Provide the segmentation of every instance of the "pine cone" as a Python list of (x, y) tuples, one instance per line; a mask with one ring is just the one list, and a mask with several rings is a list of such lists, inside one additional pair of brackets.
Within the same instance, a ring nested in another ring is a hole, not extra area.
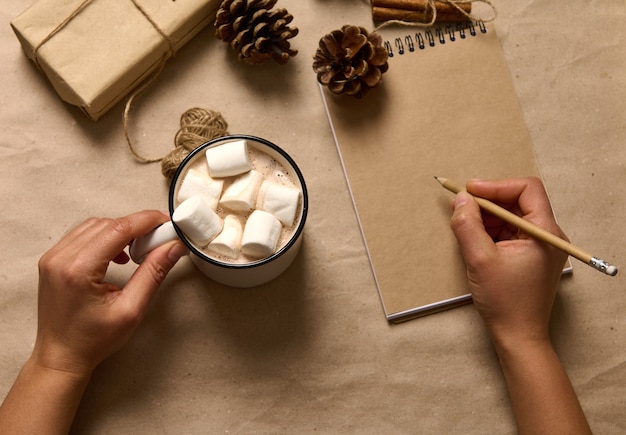
[(344, 25), (340, 30), (336, 30), (326, 35), (320, 39), (319, 46), (314, 57), (313, 69), (317, 74), (318, 82), (328, 87), (330, 91), (336, 94), (345, 93), (359, 99), (364, 97), (370, 89), (381, 83), (382, 75), (388, 68), (388, 53), (382, 44), (382, 37), (374, 32), (370, 33), (362, 27), (351, 25)]
[(230, 44), (231, 48), (237, 52), (240, 60), (252, 64), (260, 64), (271, 59), (282, 65), (286, 63), (291, 56), (295, 56), (299, 52), (291, 49), (289, 40), (298, 34), (298, 28), (288, 26), (293, 21), (293, 16), (284, 9), (271, 10), (278, 0), (223, 0), (217, 12), (214, 25), (216, 29), (216, 37)]

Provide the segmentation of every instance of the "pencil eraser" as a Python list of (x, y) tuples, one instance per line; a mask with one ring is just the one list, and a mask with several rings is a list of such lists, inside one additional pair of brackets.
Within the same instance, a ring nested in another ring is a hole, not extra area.
[(606, 274), (613, 276), (617, 275), (618, 271), (617, 267), (611, 265), (606, 268)]

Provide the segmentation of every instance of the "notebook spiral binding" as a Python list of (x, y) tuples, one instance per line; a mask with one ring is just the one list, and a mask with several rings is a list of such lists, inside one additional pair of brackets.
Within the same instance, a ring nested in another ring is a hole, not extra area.
[(395, 38), (395, 42), (385, 41), (384, 46), (388, 53), (389, 57), (393, 57), (396, 54), (403, 55), (406, 51), (413, 52), (418, 48), (422, 50), (428, 47), (433, 47), (439, 44), (444, 44), (448, 41), (453, 42), (459, 39), (464, 39), (477, 36), (479, 33), (483, 34), (487, 33), (487, 29), (483, 21), (467, 21), (469, 22), (458, 23), (455, 25), (451, 24), (421, 31), (417, 31), (413, 37), (410, 33), (403, 38), (399, 37)]

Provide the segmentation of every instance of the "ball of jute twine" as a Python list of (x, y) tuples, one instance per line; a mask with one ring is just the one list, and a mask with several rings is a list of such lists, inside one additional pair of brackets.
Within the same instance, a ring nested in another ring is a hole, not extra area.
[(166, 178), (171, 179), (184, 158), (188, 155), (195, 149), (207, 141), (230, 134), (227, 131), (228, 126), (222, 115), (218, 112), (201, 108), (191, 108), (182, 114), (180, 120), (180, 128), (174, 137), (175, 148), (164, 157), (161, 162), (161, 167), (162, 173)]

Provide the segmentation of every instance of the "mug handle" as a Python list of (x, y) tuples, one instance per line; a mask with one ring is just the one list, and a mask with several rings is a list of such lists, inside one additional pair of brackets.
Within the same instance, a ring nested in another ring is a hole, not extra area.
[(129, 247), (129, 253), (131, 258), (136, 264), (140, 264), (152, 250), (168, 242), (179, 239), (178, 235), (171, 221), (167, 221), (150, 232), (132, 241)]

